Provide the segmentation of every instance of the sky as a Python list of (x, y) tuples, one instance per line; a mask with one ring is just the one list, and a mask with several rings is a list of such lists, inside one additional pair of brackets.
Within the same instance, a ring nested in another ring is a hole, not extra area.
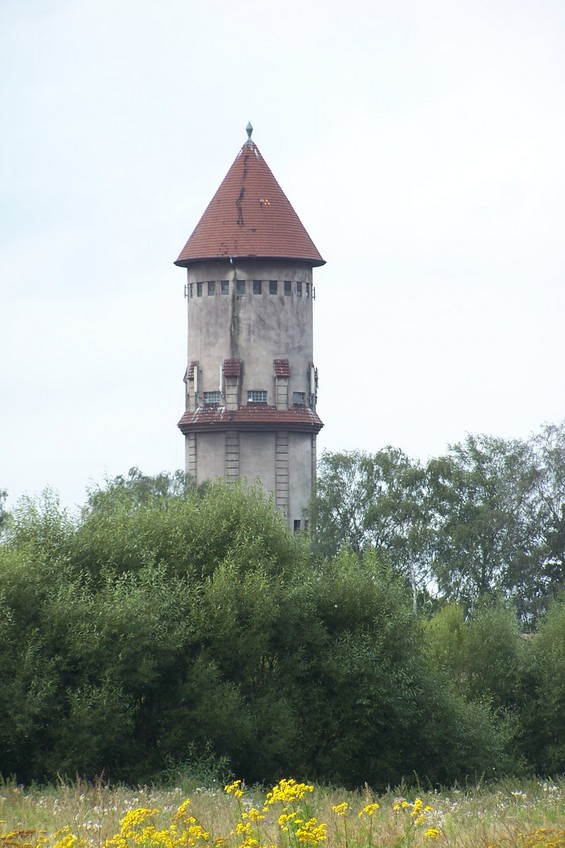
[(315, 270), (314, 344), (320, 382), (318, 411), (325, 425), (318, 439), (319, 451), (375, 450), (391, 444), (423, 462), (473, 433), (520, 439), (565, 418), (565, 4), (558, 0), (248, 0), (3, 0), (0, 7), (0, 488), (9, 491), (9, 507), (50, 487), (69, 508), (85, 503), (88, 491), (135, 466), (148, 475), (183, 468), (183, 438), (176, 426), (183, 412), (186, 357), (185, 271), (173, 264), (246, 138), (247, 121), (254, 125), (253, 139), (328, 264)]

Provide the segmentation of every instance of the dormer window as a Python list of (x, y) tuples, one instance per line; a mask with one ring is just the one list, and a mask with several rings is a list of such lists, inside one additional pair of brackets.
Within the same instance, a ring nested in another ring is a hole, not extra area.
[(247, 393), (247, 404), (267, 404), (267, 390), (249, 390)]

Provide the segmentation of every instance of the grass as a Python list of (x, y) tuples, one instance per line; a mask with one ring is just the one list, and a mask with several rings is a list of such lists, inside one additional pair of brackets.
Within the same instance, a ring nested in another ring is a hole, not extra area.
[[(407, 846), (439, 845), (460, 848), (565, 848), (565, 778), (553, 781), (501, 782), (493, 785), (450, 789), (439, 792), (413, 791), (402, 788), (375, 797), (369, 789), (355, 793), (322, 787), (292, 794), (293, 784), (285, 785), (270, 805), (265, 791), (252, 786), (238, 797), (240, 788), (235, 783), (228, 794), (221, 785), (215, 788), (184, 785), (169, 789), (142, 788), (138, 790), (79, 782), (54, 787), (25, 789), (8, 781), (0, 785), (0, 848), (34, 848), (39, 845), (75, 848), (86, 846), (113, 848), (251, 848), (278, 846), (282, 848), (300, 848), (302, 844), (333, 848), (403, 848)], [(160, 812), (127, 832), (119, 824), (128, 811), (141, 808)], [(175, 821), (175, 813), (188, 796), (191, 800), (187, 812)], [(279, 825), (280, 814), (290, 815), (286, 831)], [(52, 836), (67, 827), (64, 835)], [(380, 805), (371, 811), (370, 804)]]

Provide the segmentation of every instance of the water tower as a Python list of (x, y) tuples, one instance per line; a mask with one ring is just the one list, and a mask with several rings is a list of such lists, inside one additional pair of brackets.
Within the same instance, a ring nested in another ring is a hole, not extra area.
[(305, 529), (305, 512), (310, 500), (316, 467), (316, 437), (323, 425), (316, 412), (318, 374), (313, 355), (313, 313), (314, 299), (313, 268), (325, 263), (251, 137), (252, 127), (247, 125), (248, 138), (174, 264), (187, 269), (188, 339), (188, 361), (185, 375), (186, 409), (178, 425), (186, 439), (186, 470), (198, 483), (215, 479), (259, 481), (295, 530)]

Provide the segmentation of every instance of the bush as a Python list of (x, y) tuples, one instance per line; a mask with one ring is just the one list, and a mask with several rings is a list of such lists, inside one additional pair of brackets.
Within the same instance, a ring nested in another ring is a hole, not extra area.
[(315, 562), (303, 537), (291, 535), (276, 510), (257, 492), (217, 485), (188, 491), (136, 477), (93, 494), (81, 517), (73, 523), (52, 505), (20, 512), (0, 553), (1, 635), (6, 646), (0, 658), (3, 687), (0, 696), (1, 771), (24, 781), (53, 779), (57, 775), (96, 777), (139, 783), (199, 758), (226, 763), (249, 782), (271, 782), (286, 774), (355, 786), (368, 782), (379, 789), (415, 772), (436, 783), (489, 771), (503, 757), (505, 737), (485, 705), (467, 703), (432, 664), (404, 582), (370, 553), (362, 559), (344, 551), (337, 559)]

